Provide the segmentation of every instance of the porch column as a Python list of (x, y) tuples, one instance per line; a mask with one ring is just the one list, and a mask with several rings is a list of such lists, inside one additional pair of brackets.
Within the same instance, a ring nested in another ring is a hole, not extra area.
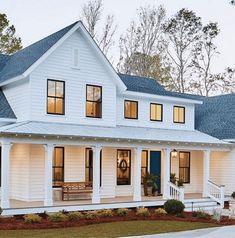
[(94, 146), (96, 147), (92, 147), (93, 153), (93, 190), (92, 199), (92, 203), (100, 203), (100, 156), (101, 146)]
[(170, 163), (171, 149), (169, 148), (167, 148), (163, 150), (164, 152), (165, 161), (164, 176), (164, 185), (163, 198), (165, 199), (169, 198), (169, 194), (168, 183), (170, 180)]
[(52, 179), (53, 181), (52, 173), (53, 159), (54, 145), (52, 144), (48, 144), (44, 146), (45, 150), (45, 172), (44, 187), (45, 193), (44, 202), (44, 206), (52, 206), (53, 204), (53, 188)]
[(9, 196), (9, 172), (10, 165), (9, 167), (10, 154), (11, 144), (7, 142), (3, 142), (1, 145), (2, 150), (1, 169), (1, 208), (8, 208), (10, 207)]
[(203, 164), (203, 197), (207, 197), (208, 195), (208, 189), (207, 182), (209, 181), (210, 175), (210, 150), (206, 150), (204, 151)]
[(141, 159), (142, 149), (141, 147), (137, 147), (136, 149), (135, 147), (135, 155), (134, 172), (134, 193), (133, 200), (136, 201), (141, 201)]

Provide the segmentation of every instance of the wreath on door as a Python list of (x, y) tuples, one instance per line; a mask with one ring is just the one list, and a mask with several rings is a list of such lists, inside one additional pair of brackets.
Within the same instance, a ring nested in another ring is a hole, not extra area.
[(123, 173), (127, 171), (127, 167), (128, 167), (127, 163), (125, 159), (122, 159), (120, 163), (119, 167), (122, 172)]

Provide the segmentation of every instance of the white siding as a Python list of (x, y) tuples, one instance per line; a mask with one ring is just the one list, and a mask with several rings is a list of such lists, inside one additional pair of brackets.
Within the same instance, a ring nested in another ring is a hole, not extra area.
[[(40, 120), (50, 122), (54, 122), (73, 123), (93, 125), (116, 126), (116, 87), (111, 77), (97, 57), (95, 51), (90, 48), (88, 44), (79, 32), (76, 32), (71, 36), (48, 57), (32, 74), (30, 78), (30, 83), (31, 97), (30, 101), (31, 115), (30, 114), (32, 120)], [(46, 110), (47, 88), (47, 79), (65, 80), (65, 116), (51, 115), (47, 115)], [(85, 111), (86, 89), (86, 84), (90, 84), (102, 86), (102, 119), (86, 118)], [(72, 49), (78, 48), (79, 52), (79, 69), (72, 68)]]
[[(119, 125), (130, 126), (145, 127), (156, 128), (171, 129), (188, 130), (194, 130), (194, 105), (186, 104), (173, 103), (157, 100), (153, 100), (140, 98), (128, 97), (130, 98), (118, 96), (117, 99), (117, 124)], [(133, 100), (138, 101), (138, 120), (132, 119), (125, 119), (124, 116), (124, 100)], [(155, 121), (151, 121), (150, 118), (150, 103), (158, 103), (163, 104), (163, 121), (161, 122)], [(173, 123), (173, 108), (174, 104), (176, 106), (181, 106), (185, 107), (185, 124)]]

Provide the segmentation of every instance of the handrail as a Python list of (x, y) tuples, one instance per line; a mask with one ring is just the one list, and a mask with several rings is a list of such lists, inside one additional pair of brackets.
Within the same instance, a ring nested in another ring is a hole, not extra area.
[(208, 180), (207, 183), (207, 188), (208, 196), (215, 201), (220, 204), (221, 208), (225, 207), (224, 206), (224, 186), (222, 185), (218, 185), (213, 182)]
[(171, 199), (179, 200), (183, 202), (184, 200), (184, 189), (183, 187), (179, 187), (172, 183), (173, 182), (169, 182), (167, 183), (168, 191), (168, 195), (167, 197)]

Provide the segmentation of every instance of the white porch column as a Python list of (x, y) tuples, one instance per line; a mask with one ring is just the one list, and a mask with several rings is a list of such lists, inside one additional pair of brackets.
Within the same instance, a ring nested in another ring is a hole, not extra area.
[(163, 198), (166, 199), (170, 196), (169, 195), (168, 183), (170, 180), (170, 163), (171, 149), (169, 148), (167, 148), (163, 150), (164, 152), (165, 163), (164, 174), (164, 185)]
[(45, 171), (44, 188), (45, 192), (44, 197), (44, 206), (52, 206), (53, 204), (53, 188), (52, 179), (53, 181), (52, 173), (53, 159), (54, 145), (52, 144), (48, 144), (44, 146), (45, 150)]
[(1, 169), (1, 208), (8, 208), (10, 207), (9, 196), (9, 174), (10, 167), (9, 165), (11, 144), (9, 143), (3, 142), (1, 145), (2, 150)]
[(100, 203), (100, 156), (101, 146), (94, 146), (96, 147), (92, 147), (93, 153), (93, 190), (92, 199), (92, 203)]
[(208, 195), (208, 189), (207, 182), (209, 181), (210, 177), (210, 150), (206, 150), (204, 151), (203, 164), (203, 197), (207, 197)]
[(136, 201), (141, 201), (141, 159), (142, 149), (141, 147), (137, 147), (136, 149), (135, 147), (135, 155), (134, 172), (134, 193), (133, 200)]

